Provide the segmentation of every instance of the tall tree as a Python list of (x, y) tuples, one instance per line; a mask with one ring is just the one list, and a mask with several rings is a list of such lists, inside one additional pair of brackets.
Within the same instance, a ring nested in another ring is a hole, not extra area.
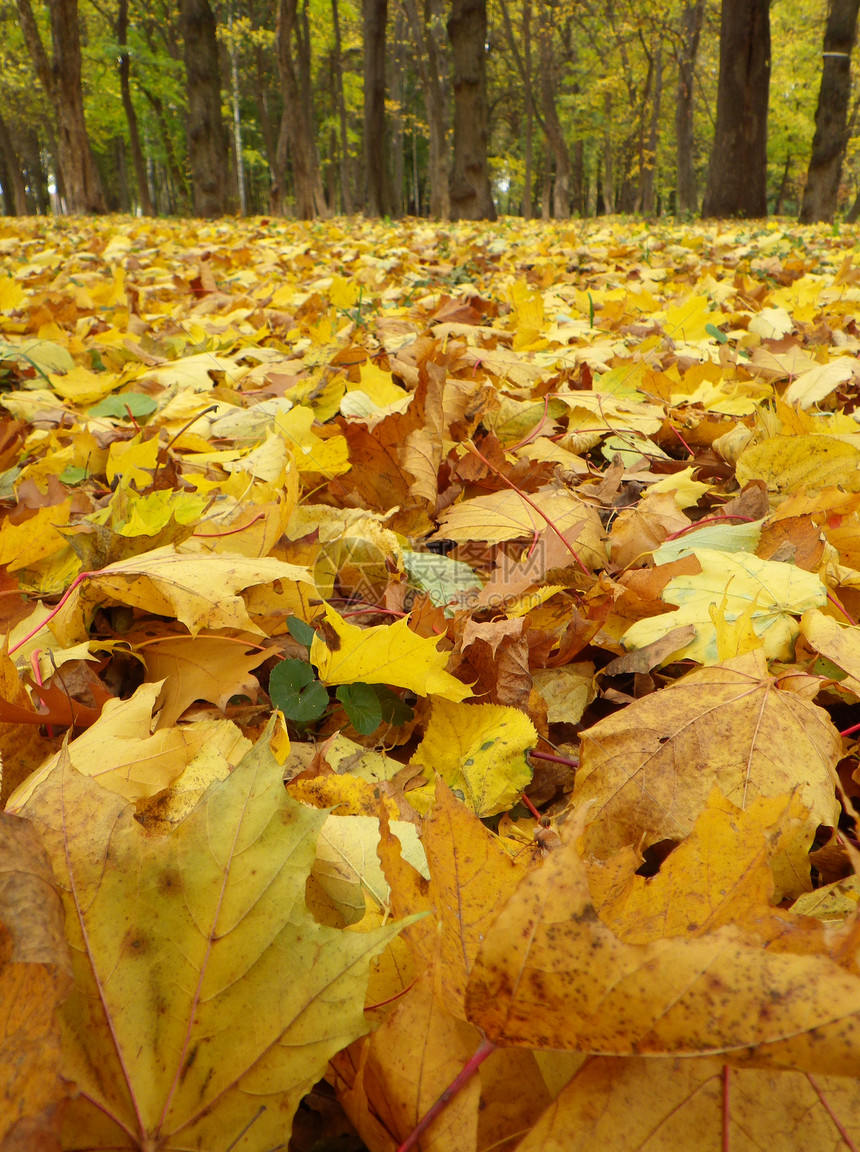
[(430, 189), (430, 215), (439, 219), (449, 218), (450, 210), (448, 179), (449, 144), (448, 137), (448, 106), (447, 69), (444, 57), (444, 46), (438, 33), (441, 0), (424, 0), (423, 14), (419, 14), (416, 0), (402, 0), (416, 47), (416, 58), (427, 118), (429, 142), (429, 156), (428, 173)]
[(363, 0), (364, 64), (364, 154), (368, 212), (372, 216), (391, 215), (392, 201), (388, 171), (385, 122), (386, 70), (385, 65), (388, 0)]
[(288, 149), (292, 165), (297, 216), (306, 219), (328, 215), (317, 150), (312, 111), (310, 85), (310, 46), (308, 37), (303, 34), (296, 0), (280, 0), (276, 31), (279, 70), (284, 108), (281, 121), (277, 151), (276, 179), (272, 197), (277, 207), (283, 204)]
[(850, 60), (856, 37), (860, 0), (831, 0), (824, 38), (822, 75), (815, 121), (816, 127), (799, 219), (804, 223), (832, 220), (836, 210), (840, 177), (849, 135), (847, 123), (850, 92)]
[(343, 54), (338, 0), (331, 0), (334, 38), (333, 61), (333, 75), (340, 134), (339, 158), (341, 211), (347, 215), (352, 214), (352, 198), (350, 180), (348, 128), (343, 76)]
[(570, 214), (570, 157), (556, 106), (556, 93), (559, 87), (557, 62), (553, 46), (553, 33), (558, 16), (555, 0), (542, 0), (539, 9), (541, 107), (543, 118), (542, 126), (553, 155), (555, 166), (555, 179), (553, 193), (553, 215), (558, 219), (567, 219)]
[(25, 215), (28, 211), (26, 192), (21, 163), (9, 129), (1, 114), (0, 117), (0, 182), (3, 188), (5, 215)]
[(726, 216), (750, 218), (767, 214), (767, 121), (771, 55), (769, 0), (723, 0), (720, 37), (720, 62), (715, 133), (702, 212), (704, 218)]
[(154, 216), (154, 209), (149, 190), (143, 153), (141, 145), (136, 114), (131, 94), (130, 79), (130, 60), (127, 43), (129, 0), (119, 0), (115, 25), (115, 29), (119, 51), (119, 72), (121, 96), (129, 131), (129, 140), (134, 168), (140, 207), (145, 216)]
[(213, 217), (224, 214), (226, 205), (227, 169), (227, 140), (221, 112), (221, 91), (215, 18), (208, 0), (180, 0), (180, 16), (186, 76), (188, 149), (191, 171), (194, 214), (201, 217)]
[(694, 87), (695, 69), (704, 12), (704, 0), (687, 0), (682, 13), (680, 42), (677, 54), (678, 71), (675, 115), (677, 180), (676, 191), (676, 204), (678, 213), (695, 212), (699, 206), (694, 157)]
[(52, 40), (52, 59), (47, 56), (29, 0), (17, 0), (20, 23), (34, 68), (54, 110), (57, 133), (57, 158), (68, 211), (75, 213), (104, 213), (105, 202), (100, 178), (93, 157), (85, 121), (81, 72), (81, 50), (77, 0), (48, 0)]
[(452, 0), (447, 27), (452, 56), (454, 103), (453, 155), (449, 179), (450, 212), (453, 219), (486, 219), (495, 220), (497, 216), (490, 185), (487, 156), (489, 129), (485, 58), (487, 34), (487, 0)]

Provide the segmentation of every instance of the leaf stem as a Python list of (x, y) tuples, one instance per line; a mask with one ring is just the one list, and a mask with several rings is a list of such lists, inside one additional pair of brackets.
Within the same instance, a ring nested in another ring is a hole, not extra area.
[(483, 1039), (474, 1053), (448, 1087), (444, 1090), (436, 1101), (422, 1117), (416, 1126), (403, 1143), (398, 1147), (397, 1152), (408, 1152), (416, 1146), (421, 1136), (444, 1110), (476, 1072), (484, 1061), (497, 1048), (490, 1040)]
[(579, 767), (579, 760), (561, 756), (556, 754), (543, 752), (535, 750), (530, 750), (528, 754), (530, 757), (572, 767)]
[(98, 574), (93, 572), (87, 571), (78, 574), (72, 582), (57, 604), (47, 616), (18, 642), (7, 651), (9, 655), (16, 651), (26, 643), (41, 630), (44, 625), (54, 618), (72, 594), (84, 580)]

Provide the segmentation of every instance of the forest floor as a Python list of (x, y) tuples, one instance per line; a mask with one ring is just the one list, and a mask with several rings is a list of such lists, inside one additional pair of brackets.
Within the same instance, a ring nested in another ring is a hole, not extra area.
[(295, 1115), (292, 1149), (394, 1151), (471, 1056), (477, 1072), (419, 1145), (454, 1152), (585, 1146), (680, 1148), (704, 1130), (722, 1147), (792, 1149), (860, 1144), (860, 971), (857, 960), (860, 679), (860, 277), (855, 230), (782, 221), (687, 224), (617, 220), (476, 223), (0, 219), (0, 738), (4, 851), (41, 891), (37, 921), (0, 895), (0, 922), (16, 946), (1, 962), (28, 972), (24, 993), (0, 983), (0, 1003), (34, 1005), (2, 1052), (29, 1084), (9, 1121), (68, 1147), (282, 1148)]

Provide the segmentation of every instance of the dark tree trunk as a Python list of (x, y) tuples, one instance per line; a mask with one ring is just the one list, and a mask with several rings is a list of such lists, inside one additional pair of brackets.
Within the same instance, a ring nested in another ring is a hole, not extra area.
[(390, 190), (392, 216), (401, 217), (404, 213), (405, 139), (404, 114), (407, 69), (406, 48), (404, 33), (404, 13), (402, 7), (398, 6), (395, 19), (394, 50), (390, 90), (393, 108), (392, 121), (393, 126), (391, 150), (392, 156), (392, 174)]
[(188, 149), (191, 170), (193, 209), (196, 216), (209, 218), (223, 215), (226, 206), (227, 166), (227, 141), (221, 113), (221, 92), (215, 17), (207, 0), (180, 0), (180, 14), (186, 76)]
[[(276, 184), (272, 192), (273, 203), (283, 205), (285, 190), (283, 185), (288, 146), (292, 165), (297, 216), (307, 219), (328, 215), (323, 188), (311, 111), (309, 84), (310, 62), (308, 58), (309, 47), (299, 28), (297, 0), (280, 0), (276, 32), (279, 71), (284, 105), (277, 150)], [(298, 57), (293, 54), (293, 37), (297, 43)]]
[(21, 162), (7, 125), (0, 114), (0, 162), (2, 169), (1, 177), (3, 188), (5, 211), (8, 216), (22, 216), (28, 214), (28, 209), (25, 184)]
[(385, 65), (388, 0), (363, 0), (364, 68), (364, 156), (368, 214), (372, 216), (390, 215), (392, 210), (385, 127), (385, 107), (386, 85)]
[(255, 76), (255, 98), (260, 124), (260, 129), (266, 158), (273, 179), (276, 165), (277, 143), (269, 111), (268, 97), (266, 85), (263, 50), (259, 45), (255, 45), (254, 50)]
[(119, 52), (119, 72), (121, 96), (129, 131), (129, 139), (140, 207), (144, 215), (153, 216), (154, 212), (146, 175), (146, 169), (130, 87), (130, 60), (127, 49), (128, 13), (128, 0), (119, 0), (119, 4), (115, 27)]
[(678, 78), (675, 115), (677, 186), (677, 213), (696, 212), (698, 207), (698, 196), (694, 158), (694, 82), (696, 61), (704, 12), (704, 0), (694, 0), (686, 4), (682, 16), (682, 38), (678, 61)]
[(662, 47), (658, 45), (655, 54), (653, 70), (654, 74), (653, 92), (651, 99), (651, 114), (649, 124), (647, 141), (641, 153), (641, 167), (639, 200), (642, 213), (647, 216), (653, 215), (656, 207), (655, 190), (656, 165), (660, 115), (662, 96)]
[(348, 216), (353, 211), (349, 169), (349, 152), (347, 118), (343, 80), (343, 55), (338, 4), (338, 0), (331, 0), (334, 37), (334, 66), (335, 96), (338, 114), (340, 136), (339, 161), (341, 210)]
[(767, 114), (771, 61), (769, 8), (770, 0), (722, 0), (720, 60), (715, 136), (702, 212), (703, 217), (761, 217), (767, 214)]
[(780, 184), (776, 197), (774, 205), (774, 215), (781, 215), (783, 212), (785, 199), (788, 193), (792, 158), (790, 153), (786, 159)]
[(611, 131), (612, 115), (612, 93), (608, 90), (604, 96), (604, 120), (603, 163), (604, 168), (603, 181), (603, 210), (606, 215), (612, 214), (615, 210), (614, 165), (614, 156)]
[(555, 54), (553, 50), (552, 37), (557, 14), (549, 0), (543, 0), (540, 9), (540, 77), (541, 109), (546, 138), (552, 152), (555, 168), (555, 179), (553, 195), (553, 214), (556, 219), (567, 219), (570, 214), (570, 158), (556, 106), (556, 94), (558, 85)]
[(51, 210), (50, 195), (48, 189), (48, 176), (43, 163), (39, 138), (34, 128), (30, 127), (19, 134), (18, 143), (28, 190), (28, 209), (42, 215), (47, 215)]
[(574, 213), (584, 217), (586, 213), (586, 191), (585, 170), (584, 143), (581, 138), (574, 142), (572, 153), (572, 177), (571, 181), (572, 209)]
[(447, 68), (444, 58), (444, 46), (437, 41), (435, 22), (439, 0), (424, 0), (423, 13), (419, 14), (417, 0), (402, 0), (415, 44), (415, 55), (423, 94), (428, 126), (429, 144), (428, 178), (430, 187), (429, 208), (430, 216), (439, 219), (448, 218), (450, 213), (448, 186), (448, 162), (449, 158)]
[(74, 213), (104, 213), (105, 203), (101, 182), (93, 157), (85, 123), (81, 74), (81, 52), (77, 0), (48, 0), (54, 56), (48, 60), (29, 0), (18, 0), (19, 17), (26, 44), (37, 75), (54, 109), (57, 132), (57, 158), (63, 181), (67, 211)]
[(455, 219), (497, 219), (496, 209), (493, 202), (488, 171), (487, 150), (489, 132), (486, 84), (485, 47), (487, 36), (487, 15), (486, 0), (452, 0), (451, 13), (446, 24), (452, 53), (454, 102), (454, 136), (452, 165), (449, 180), (450, 215)]
[(837, 208), (839, 185), (843, 161), (848, 140), (847, 122), (850, 91), (850, 59), (856, 36), (860, 0), (831, 0), (824, 39), (823, 66), (816, 117), (816, 125), (806, 183), (799, 218), (804, 223), (832, 220)]
[(532, 76), (531, 20), (532, 16), (532, 0), (523, 0), (521, 18), (523, 46), (524, 93), (525, 107), (524, 152), (524, 181), (522, 201), (522, 214), (524, 219), (528, 220), (532, 219), (533, 173), (533, 142), (534, 102)]

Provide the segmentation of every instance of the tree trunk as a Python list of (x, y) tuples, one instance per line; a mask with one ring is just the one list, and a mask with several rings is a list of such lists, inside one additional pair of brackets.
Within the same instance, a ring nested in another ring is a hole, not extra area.
[(85, 123), (81, 74), (81, 50), (79, 33), (77, 0), (52, 0), (48, 1), (54, 56), (48, 60), (29, 0), (18, 0), (19, 17), (26, 44), (37, 75), (54, 109), (57, 131), (57, 157), (62, 176), (68, 211), (76, 214), (105, 212), (105, 202), (100, 178), (95, 165)]
[(531, 27), (532, 7), (532, 0), (523, 0), (521, 18), (523, 38), (523, 65), (525, 73), (524, 94), (525, 105), (524, 172), (524, 181), (522, 201), (522, 215), (525, 220), (532, 220), (533, 171), (533, 139), (534, 107), (532, 77)]
[(435, 24), (438, 11), (438, 0), (425, 0), (422, 16), (418, 13), (417, 0), (402, 0), (416, 47), (415, 56), (423, 94), (428, 127), (429, 143), (428, 177), (430, 189), (429, 213), (431, 217), (442, 219), (449, 218), (448, 171), (449, 152), (448, 137), (448, 95), (446, 86), (447, 64), (444, 58), (444, 47), (437, 39)]
[(485, 45), (487, 37), (487, 15), (486, 0), (452, 0), (451, 13), (447, 22), (447, 30), (452, 52), (454, 101), (454, 133), (453, 158), (449, 181), (449, 196), (452, 219), (486, 219), (495, 220), (497, 216), (490, 185), (487, 156), (489, 121), (486, 86)]
[[(284, 106), (278, 141), (278, 168), (273, 196), (276, 203), (282, 203), (284, 195), (283, 180), (288, 144), (292, 164), (297, 216), (308, 219), (327, 215), (327, 211), (315, 138), (313, 121), (310, 112), (310, 92), (306, 90), (309, 70), (308, 49), (298, 26), (297, 0), (280, 0), (276, 31), (279, 70)], [(298, 66), (293, 54), (293, 38), (295, 34), (298, 51)]]
[(611, 131), (612, 113), (612, 92), (606, 91), (604, 98), (604, 125), (603, 158), (604, 173), (603, 178), (603, 203), (604, 213), (608, 215), (613, 213), (615, 196), (614, 187), (614, 157)]
[(704, 0), (694, 0), (686, 4), (682, 16), (682, 40), (678, 60), (678, 79), (675, 116), (677, 183), (677, 213), (697, 212), (698, 198), (694, 158), (694, 126), (693, 122), (695, 69), (704, 12)]
[(130, 60), (127, 49), (128, 11), (128, 0), (119, 0), (119, 4), (115, 27), (119, 52), (119, 73), (121, 96), (129, 131), (129, 139), (140, 207), (143, 214), (147, 216), (155, 215), (146, 175), (146, 168), (138, 128), (137, 119), (130, 91)]
[(556, 61), (552, 43), (552, 37), (556, 15), (553, 4), (543, 0), (540, 10), (540, 31), (541, 107), (545, 134), (552, 153), (555, 167), (555, 180), (553, 196), (553, 214), (556, 219), (567, 219), (570, 214), (570, 158), (556, 107), (557, 77)]
[(404, 214), (405, 142), (404, 113), (406, 82), (406, 49), (404, 31), (404, 15), (402, 7), (398, 6), (396, 13), (391, 89), (393, 131), (392, 136), (392, 149), (393, 177), (391, 183), (391, 211), (393, 216), (400, 217)]
[(720, 45), (720, 63), (715, 134), (702, 213), (703, 217), (760, 217), (767, 215), (767, 112), (771, 62), (770, 41), (769, 0), (723, 0), (722, 7)]
[(851, 84), (850, 59), (856, 36), (860, 0), (831, 0), (824, 38), (823, 69), (815, 120), (816, 125), (806, 183), (799, 218), (804, 223), (832, 220), (837, 208), (840, 177), (848, 140), (847, 119)]
[(340, 149), (339, 164), (341, 209), (344, 214), (350, 215), (353, 210), (349, 171), (349, 152), (347, 118), (343, 80), (343, 57), (338, 4), (338, 0), (331, 0), (334, 35), (334, 66), (335, 98), (338, 114), (340, 137)]
[(180, 20), (183, 39), (186, 78), (188, 150), (191, 170), (193, 207), (196, 216), (210, 218), (222, 215), (226, 208), (227, 142), (221, 111), (221, 91), (215, 18), (208, 0), (180, 0)]
[(36, 214), (47, 215), (51, 210), (48, 175), (43, 164), (39, 138), (34, 128), (28, 127), (18, 134), (18, 142), (28, 193), (28, 206), (32, 212), (35, 207)]
[(654, 60), (654, 81), (647, 143), (643, 150), (641, 160), (640, 193), (640, 207), (643, 214), (651, 217), (655, 211), (655, 177), (660, 113), (662, 96), (662, 47), (658, 44)]
[(6, 215), (22, 216), (28, 214), (26, 190), (22, 166), (7, 125), (0, 114), (0, 162), (2, 162), (2, 181)]
[(388, 0), (363, 0), (364, 66), (364, 160), (368, 215), (376, 216), (391, 215), (391, 199), (385, 125), (386, 78), (385, 74), (386, 32)]
[(778, 216), (782, 215), (785, 201), (788, 191), (792, 157), (790, 152), (786, 159), (780, 184), (774, 205), (774, 215)]
[[(175, 206), (185, 211), (188, 205), (188, 191), (183, 171), (180, 167), (176, 155), (162, 100), (156, 93), (151, 92), (148, 88), (141, 86), (141, 90), (155, 113), (167, 163), (168, 170), (173, 183), (175, 194), (175, 202), (169, 209), (162, 205), (163, 210), (172, 210)], [(155, 184), (156, 192), (156, 198), (158, 199), (157, 183)]]

